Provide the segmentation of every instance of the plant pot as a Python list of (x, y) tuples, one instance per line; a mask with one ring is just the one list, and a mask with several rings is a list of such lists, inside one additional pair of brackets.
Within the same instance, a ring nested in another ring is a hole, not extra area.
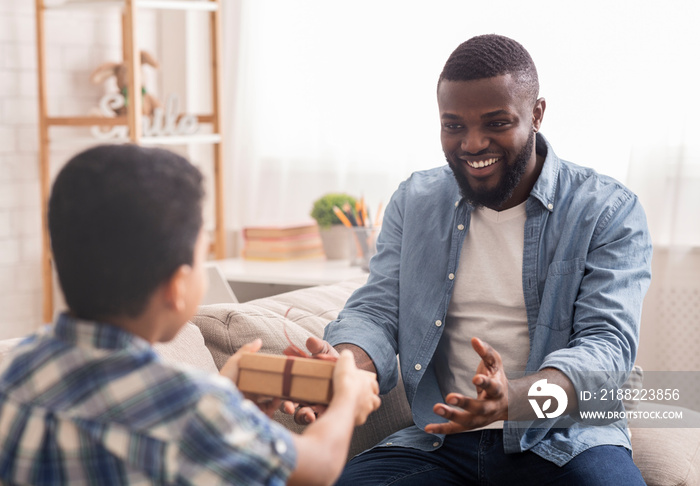
[(329, 228), (320, 228), (319, 230), (326, 258), (330, 260), (345, 260), (350, 258), (350, 252), (351, 234), (350, 229), (342, 225), (333, 225)]

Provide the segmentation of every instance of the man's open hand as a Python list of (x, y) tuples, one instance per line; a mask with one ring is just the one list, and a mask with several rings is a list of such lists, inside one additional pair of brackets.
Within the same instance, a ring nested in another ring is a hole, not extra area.
[(446, 397), (446, 404), (440, 403), (434, 405), (433, 411), (437, 414), (446, 418), (450, 422), (439, 424), (430, 424), (425, 427), (426, 432), (440, 434), (448, 434), (461, 432), (484, 426), (499, 420), (506, 420), (508, 416), (508, 383), (500, 354), (489, 345), (477, 338), (472, 338), (471, 342), (473, 349), (482, 357), (472, 381), (476, 387), (477, 393), (477, 398), (470, 398), (458, 393), (449, 393)]

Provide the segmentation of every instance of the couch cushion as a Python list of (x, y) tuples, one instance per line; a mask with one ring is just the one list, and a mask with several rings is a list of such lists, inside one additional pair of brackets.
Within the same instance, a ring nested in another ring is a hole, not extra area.
[[(639, 423), (634, 420), (630, 420), (631, 437), (634, 461), (639, 467), (645, 481), (651, 486), (693, 486), (700, 485), (700, 428), (668, 428), (650, 427), (648, 420), (646, 427), (635, 426)], [(700, 424), (700, 412), (669, 405), (642, 403), (639, 407), (639, 411), (682, 411), (684, 423)]]
[(214, 373), (218, 373), (218, 369), (213, 359), (211, 354), (205, 345), (204, 339), (199, 328), (191, 323), (186, 323), (185, 325), (171, 341), (164, 343), (155, 343), (153, 346), (154, 350), (163, 360), (172, 364), (186, 364), (202, 370)]
[[(312, 335), (322, 337), (324, 328), (327, 323), (337, 318), (338, 314), (353, 291), (364, 283), (365, 278), (361, 278), (330, 285), (308, 288), (238, 304), (218, 304), (201, 306), (192, 322), (200, 328), (206, 344), (210, 351), (218, 368), (222, 367), (226, 360), (244, 344), (259, 338), (263, 339), (261, 353), (280, 354), (289, 344), (285, 331), (293, 343), (304, 350), (306, 338)], [(288, 317), (284, 317), (289, 309)]]

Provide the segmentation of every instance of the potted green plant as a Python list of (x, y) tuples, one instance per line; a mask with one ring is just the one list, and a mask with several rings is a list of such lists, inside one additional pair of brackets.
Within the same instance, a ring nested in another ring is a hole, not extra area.
[(310, 216), (315, 219), (318, 225), (325, 253), (328, 259), (348, 259), (350, 255), (350, 247), (351, 239), (349, 234), (350, 230), (343, 224), (334, 211), (334, 206), (342, 210), (348, 208), (354, 208), (356, 203), (356, 198), (344, 193), (330, 193), (326, 194), (314, 201)]

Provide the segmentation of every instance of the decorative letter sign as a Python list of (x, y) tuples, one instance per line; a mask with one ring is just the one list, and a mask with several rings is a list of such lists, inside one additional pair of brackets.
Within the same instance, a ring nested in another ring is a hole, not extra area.
[[(191, 135), (197, 132), (199, 126), (195, 115), (183, 115), (178, 118), (178, 96), (170, 94), (166, 100), (165, 108), (155, 108), (152, 117), (143, 116), (143, 137), (150, 137)], [(124, 106), (124, 97), (119, 93), (105, 95), (99, 102), (99, 111), (101, 115), (107, 118), (115, 117), (114, 111)], [(103, 140), (118, 138), (126, 138), (128, 134), (128, 126), (115, 126), (107, 130), (98, 126), (93, 126), (90, 131), (94, 137)]]

